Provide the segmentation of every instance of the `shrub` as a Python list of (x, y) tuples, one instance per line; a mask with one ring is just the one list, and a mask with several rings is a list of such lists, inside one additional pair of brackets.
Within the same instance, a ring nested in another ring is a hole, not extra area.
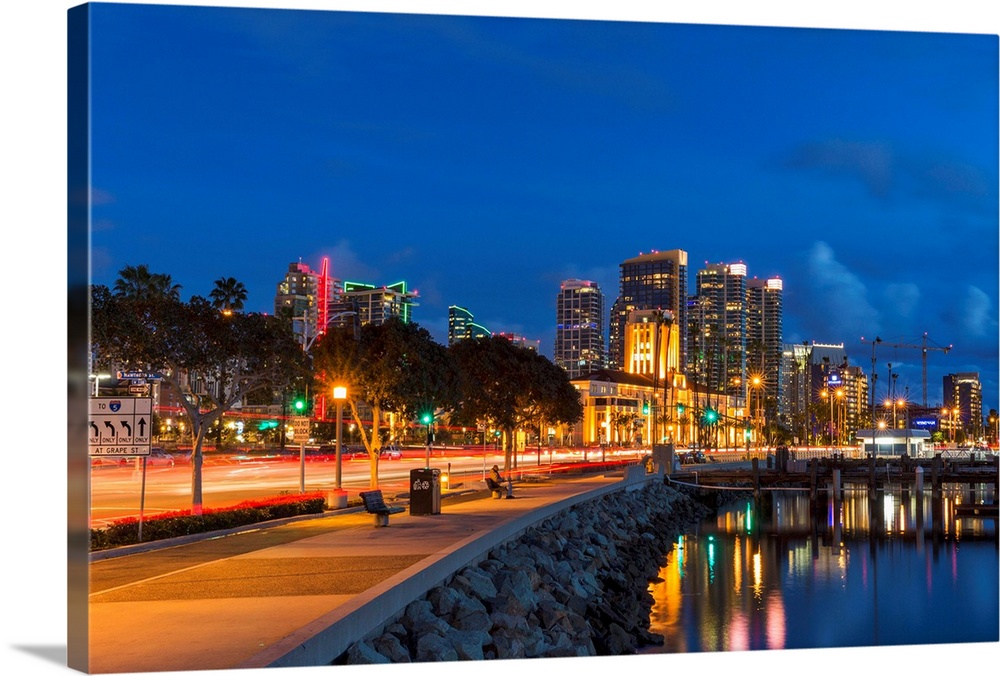
[[(325, 496), (320, 493), (305, 494), (286, 494), (264, 499), (243, 501), (231, 507), (204, 509), (201, 516), (192, 515), (190, 510), (167, 512), (143, 519), (142, 541), (146, 542), (193, 534), (233, 528), (293, 516), (322, 513), (325, 508)], [(131, 517), (115, 521), (103, 528), (90, 530), (90, 550), (95, 551), (139, 543), (139, 522), (137, 518)]]

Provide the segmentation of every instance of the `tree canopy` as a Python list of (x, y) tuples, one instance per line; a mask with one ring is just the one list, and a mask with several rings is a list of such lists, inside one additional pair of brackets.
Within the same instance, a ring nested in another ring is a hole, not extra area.
[[(202, 503), (202, 443), (211, 425), (236, 404), (255, 392), (279, 389), (304, 370), (303, 355), (287, 324), (273, 317), (257, 313), (224, 315), (203, 297), (195, 296), (188, 302), (179, 301), (177, 288), (167, 275), (151, 275), (147, 272), (134, 278), (159, 280), (149, 286), (117, 280), (114, 294), (105, 286), (93, 286), (91, 297), (91, 348), (95, 356), (95, 367), (119, 368), (154, 373), (160, 377), (161, 386), (175, 391), (191, 422), (194, 445), (192, 456), (192, 510), (200, 514)], [(124, 268), (121, 273), (131, 275), (135, 268)]]

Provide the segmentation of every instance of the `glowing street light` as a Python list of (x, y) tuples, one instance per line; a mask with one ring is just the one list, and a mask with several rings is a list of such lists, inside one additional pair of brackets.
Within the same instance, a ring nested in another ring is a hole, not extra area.
[(343, 403), (347, 396), (347, 389), (343, 386), (335, 386), (333, 389), (333, 397), (336, 403), (336, 465), (335, 488), (338, 492), (342, 490), (342, 421)]

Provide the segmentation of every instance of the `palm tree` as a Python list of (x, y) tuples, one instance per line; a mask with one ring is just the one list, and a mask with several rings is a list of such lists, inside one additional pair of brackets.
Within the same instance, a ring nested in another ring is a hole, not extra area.
[(146, 264), (135, 266), (127, 265), (119, 271), (119, 277), (116, 281), (113, 288), (115, 295), (126, 297), (138, 300), (150, 300), (158, 298), (167, 298), (175, 300), (179, 300), (181, 285), (173, 283), (170, 275), (161, 273), (151, 273)]
[(247, 291), (244, 284), (231, 277), (226, 278), (220, 278), (215, 281), (215, 286), (210, 295), (212, 307), (220, 310), (227, 314), (240, 311), (244, 308), (244, 302), (247, 297)]

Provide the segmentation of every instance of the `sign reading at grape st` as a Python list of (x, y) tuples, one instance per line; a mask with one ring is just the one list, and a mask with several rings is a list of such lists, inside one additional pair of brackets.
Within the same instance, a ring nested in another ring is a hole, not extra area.
[(152, 430), (152, 397), (94, 397), (89, 400), (89, 456), (114, 455), (139, 456), (150, 454)]

